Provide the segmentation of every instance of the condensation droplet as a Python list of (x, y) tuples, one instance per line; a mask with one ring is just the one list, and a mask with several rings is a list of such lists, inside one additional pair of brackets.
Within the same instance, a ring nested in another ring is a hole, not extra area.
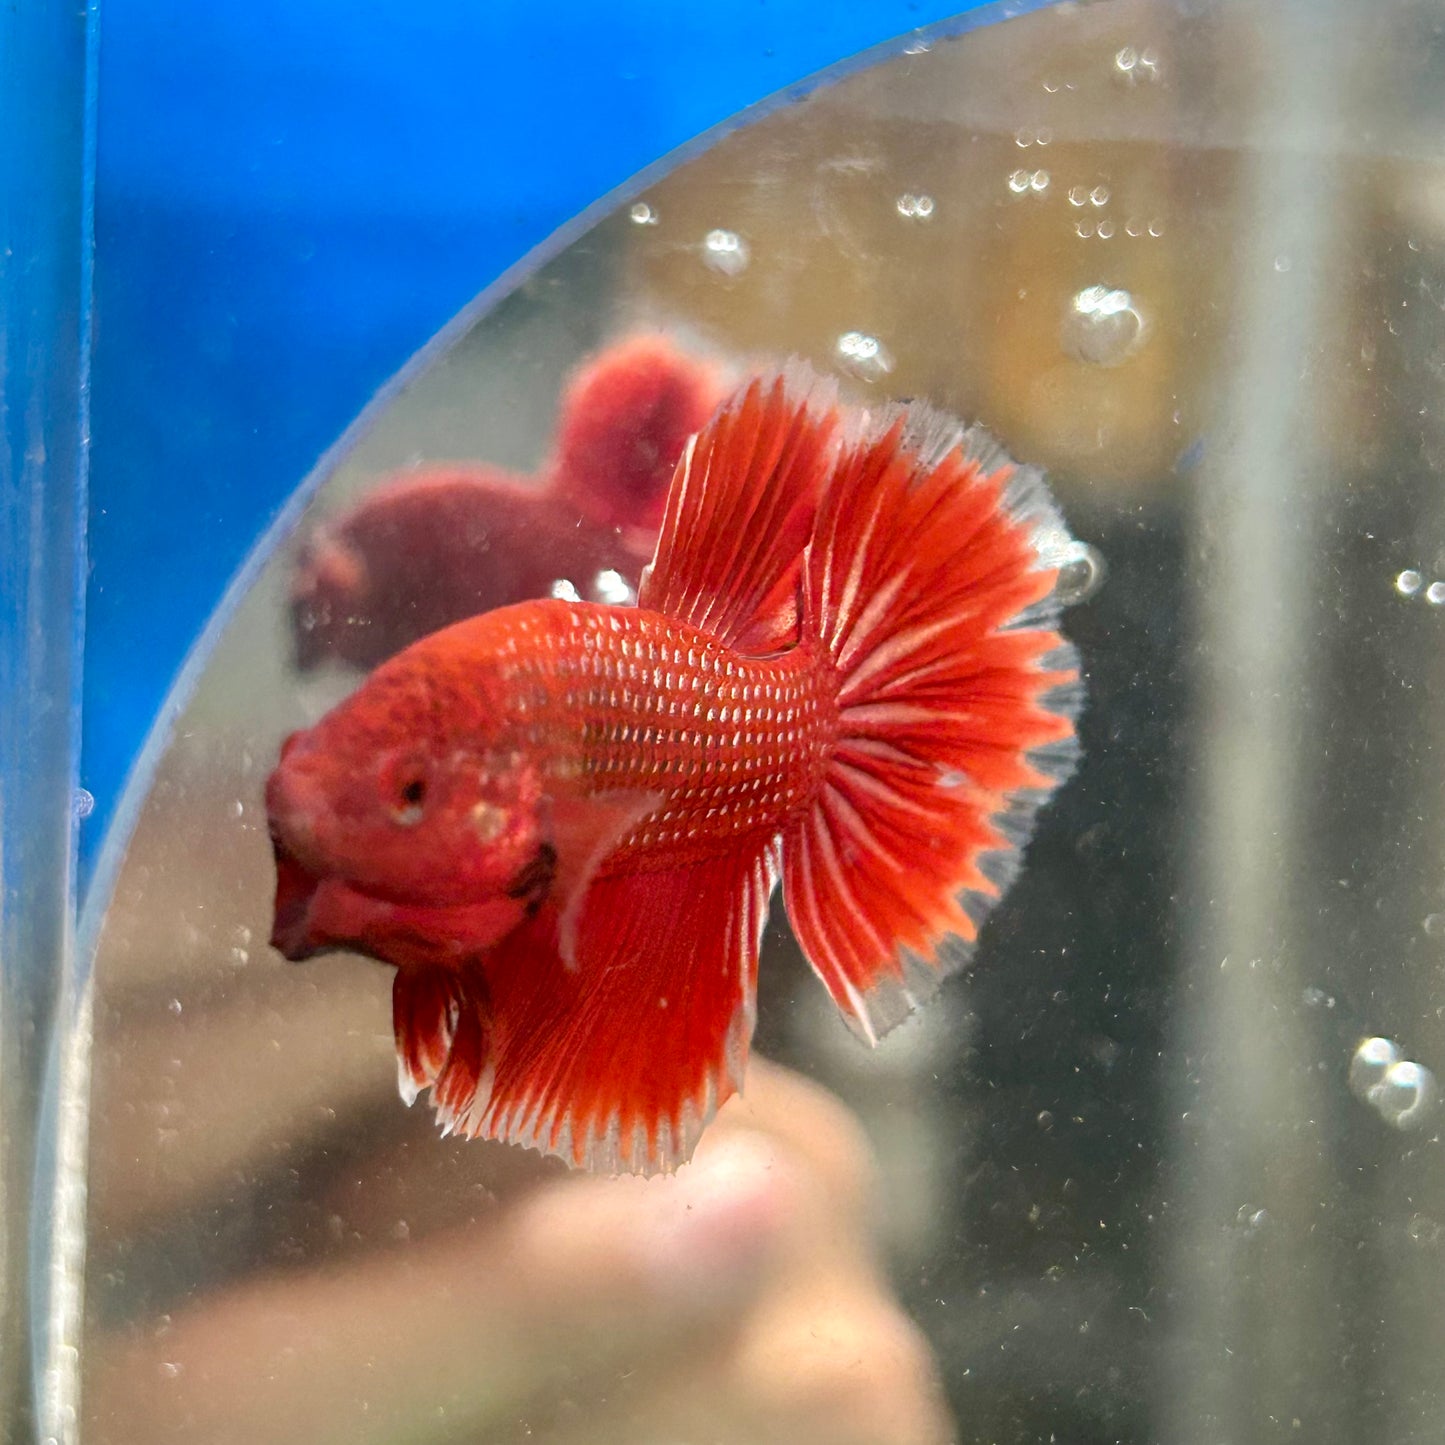
[(629, 213), (631, 221), (638, 225), (655, 225), (659, 222), (657, 214), (647, 202), (636, 202), (631, 207)]
[(1279, 255), (1274, 258), (1273, 265), (1273, 269), (1278, 273), (1286, 273), (1291, 269), (1292, 263), (1290, 257), (1283, 255)]
[[(1129, 291), (1101, 286), (1086, 287), (1072, 298), (1066, 310), (1062, 328), (1062, 341), (1065, 350), (1077, 360), (1088, 364), (1108, 367), (1120, 364), (1137, 350), (1145, 338), (1146, 325)], [(1103, 222), (1098, 231), (1103, 236)]]
[(1414, 596), (1421, 588), (1423, 581), (1421, 573), (1413, 569), (1405, 569), (1398, 574), (1394, 584), (1397, 592), (1406, 597)]
[(1112, 220), (1105, 218), (1099, 222), (1096, 234), (1101, 239), (1110, 239), (1114, 235), (1115, 227)]
[(1103, 556), (1095, 547), (1083, 542), (1071, 540), (1048, 560), (1057, 565), (1058, 573), (1054, 591), (1055, 598), (1063, 605), (1072, 606), (1082, 602), (1096, 594), (1105, 580), (1107, 569)]
[(1017, 169), (1008, 175), (1007, 182), (1009, 190), (1020, 195), (1029, 190), (1031, 177), (1031, 173), (1025, 169)]
[(553, 581), (549, 590), (549, 595), (554, 599), (572, 602), (578, 602), (582, 600), (576, 587), (569, 579), (561, 578)]
[(904, 193), (897, 198), (895, 205), (899, 215), (909, 219), (925, 220), (931, 217), (935, 208), (934, 198), (927, 194)]
[(1054, 1120), (1054, 1116), (1049, 1110), (1042, 1110), (1036, 1117), (1036, 1122), (1041, 1129), (1047, 1130), (1053, 1127)]
[(1429, 1111), (1434, 1099), (1435, 1087), (1433, 1074), (1425, 1066), (1409, 1060), (1402, 1060), (1389, 1066), (1380, 1080), (1368, 1092), (1368, 1100), (1388, 1123), (1399, 1129), (1411, 1128), (1420, 1123)]
[(703, 246), (704, 259), (710, 268), (726, 276), (737, 276), (747, 269), (750, 258), (750, 250), (746, 242), (732, 230), (714, 229), (705, 236)]
[(841, 335), (836, 344), (836, 351), (840, 361), (851, 373), (865, 381), (875, 381), (892, 370), (894, 363), (891, 355), (878, 338), (858, 331), (850, 331)]
[(1088, 239), (1093, 237), (1094, 233), (1094, 222), (1087, 220), (1082, 220), (1076, 223), (1075, 232), (1082, 239)]
[(1440, 937), (1445, 936), (1445, 914), (1439, 913), (1432, 913), (1425, 917), (1422, 924), (1423, 931), (1428, 935), (1434, 937)]
[(1088, 203), (1097, 209), (1107, 204), (1110, 197), (1110, 192), (1106, 186), (1100, 185), (1093, 188), (1088, 194)]
[(1048, 189), (1050, 182), (1050, 175), (1048, 171), (1040, 169), (1033, 172), (1030, 177), (1029, 182), (1030, 189), (1036, 193), (1042, 193)]
[(1077, 208), (1086, 205), (1089, 199), (1089, 189), (1081, 185), (1075, 185), (1068, 190), (1067, 197), (1069, 204)]
[(1266, 1208), (1257, 1208), (1252, 1204), (1244, 1204), (1238, 1209), (1236, 1215), (1236, 1225), (1250, 1233), (1256, 1233), (1269, 1223), (1269, 1216)]
[(1427, 602), (1432, 605), (1438, 606), (1445, 602), (1445, 582), (1436, 580), (1430, 583), (1424, 594)]
[(1358, 1098), (1367, 1099), (1371, 1089), (1377, 1085), (1390, 1067), (1399, 1060), (1398, 1047), (1389, 1039), (1376, 1036), (1365, 1039), (1357, 1046), (1349, 1067), (1349, 1086)]
[(159, 1372), (162, 1377), (166, 1379), (176, 1379), (182, 1372), (182, 1367), (179, 1363), (173, 1362), (161, 1362), (159, 1366)]
[(1155, 238), (1163, 237), (1164, 232), (1164, 228), (1162, 220), (1158, 219), (1150, 220), (1147, 230), (1150, 237)]
[(72, 808), (73, 816), (78, 820), (84, 819), (90, 816), (94, 809), (95, 801), (94, 797), (86, 788), (78, 787), (74, 791), (72, 799)]

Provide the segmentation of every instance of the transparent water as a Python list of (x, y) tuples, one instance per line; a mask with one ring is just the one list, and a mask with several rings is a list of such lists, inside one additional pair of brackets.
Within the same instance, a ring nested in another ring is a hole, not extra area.
[[(57, 1430), (95, 1441), (1228, 1441), (1435, 1441), (1445, 1436), (1445, 1159), (1434, 1070), (1445, 1067), (1445, 794), (1436, 748), (1445, 594), (1439, 391), (1445, 362), (1445, 206), (1440, 20), (1429, 6), (1125, 3), (1064, 7), (898, 54), (722, 139), (618, 209), (473, 322), (368, 423), (229, 615), (159, 762), (94, 937), (93, 995), (65, 1062), (58, 1302), (47, 1392)], [(776, 916), (764, 946), (755, 1086), (678, 1180), (598, 1182), (504, 1148), (437, 1139), (428, 1111), (396, 1100), (386, 969), (340, 957), (289, 968), (266, 947), (272, 875), (260, 790), (284, 732), (319, 716), (357, 676), (293, 672), (285, 594), (299, 538), (397, 467), (470, 456), (530, 470), (546, 451), (563, 376), (607, 340), (646, 325), (733, 365), (798, 353), (841, 375), (857, 400), (917, 395), (989, 425), (1019, 457), (1044, 464), (1082, 541), (1067, 629), (1086, 661), (1083, 766), (1043, 817), (1023, 878), (989, 924), (973, 970), (872, 1055), (839, 1026)]]

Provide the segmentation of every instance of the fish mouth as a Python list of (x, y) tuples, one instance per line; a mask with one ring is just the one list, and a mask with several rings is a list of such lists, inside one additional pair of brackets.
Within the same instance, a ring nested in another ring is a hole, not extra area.
[(476, 902), (442, 905), (404, 902), (374, 894), (346, 878), (310, 867), (279, 838), (273, 835), (277, 885), (270, 945), (291, 962), (300, 962), (331, 952), (356, 952), (396, 967), (427, 966), (453, 969), (478, 959), (538, 909), (534, 890), (488, 896)]
[(312, 930), (312, 912), (319, 893), (332, 881), (302, 864), (279, 839), (273, 839), (276, 871), (276, 885), (271, 946), (291, 962), (301, 962), (337, 946)]

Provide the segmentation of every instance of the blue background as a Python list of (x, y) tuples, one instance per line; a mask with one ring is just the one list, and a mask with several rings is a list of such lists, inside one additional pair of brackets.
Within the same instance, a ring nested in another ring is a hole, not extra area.
[(684, 6), (671, 0), (535, 5), (526, 0), (264, 0), (198, 5), (192, 0), (106, 0), (101, 12), (89, 583), (81, 779), (97, 800), (81, 836), (86, 871), (127, 771), (185, 654), (253, 541), (322, 453), (391, 374), (481, 288), (584, 207), (660, 156), (751, 103), (861, 49), (970, 8), (963, 0), (877, 0), (829, 5), (803, 0)]

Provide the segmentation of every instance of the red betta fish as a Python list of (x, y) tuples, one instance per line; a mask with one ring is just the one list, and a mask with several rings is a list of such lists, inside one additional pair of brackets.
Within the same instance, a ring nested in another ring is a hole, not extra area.
[(685, 1161), (714, 1110), (741, 1085), (753, 1026), (758, 943), (778, 879), (797, 940), (847, 1021), (871, 1044), (969, 956), (981, 921), (1013, 876), (1036, 810), (1071, 768), (1080, 686), (1076, 654), (1057, 632), (1056, 568), (1067, 537), (1036, 471), (1010, 466), (987, 440), (915, 404), (874, 416), (840, 407), (830, 387), (794, 370), (754, 380), (718, 411), (678, 462), (656, 551), (634, 608), (550, 599), (508, 606), (428, 636), (380, 667), (347, 702), (287, 742), (266, 791), (278, 876), (273, 944), (292, 960), (347, 947), (395, 965), (394, 1020), (404, 1097), (428, 1087), (445, 1129), (519, 1143), (599, 1170), (661, 1171)]
[(319, 526), (301, 549), (290, 589), (297, 665), (305, 671), (330, 658), (368, 669), (429, 632), (506, 603), (547, 595), (561, 581), (585, 595), (601, 573), (617, 572), (612, 588), (621, 589), (651, 555), (672, 471), (688, 439), (697, 432), (722, 397), (719, 379), (708, 364), (684, 354), (661, 336), (632, 337), (607, 349), (575, 375), (564, 397), (554, 453), (537, 479), (476, 463), (431, 464), (384, 483), (340, 516)]

